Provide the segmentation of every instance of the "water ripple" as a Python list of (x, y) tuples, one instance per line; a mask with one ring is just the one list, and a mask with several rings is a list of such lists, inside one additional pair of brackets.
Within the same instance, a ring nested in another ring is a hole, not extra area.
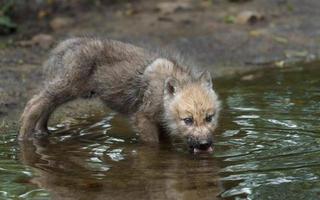
[[(320, 132), (319, 125), (320, 101), (318, 93), (319, 84), (320, 71), (304, 71), (305, 75), (310, 81), (296, 81), (295, 77), (300, 80), (299, 73), (295, 72), (277, 73), (266, 73), (265, 79), (258, 80), (253, 83), (229, 83), (231, 87), (227, 89), (225, 94), (227, 101), (221, 120), (224, 125), (224, 131), (218, 138), (218, 150), (214, 157), (221, 159), (224, 167), (220, 171), (226, 189), (220, 196), (224, 198), (268, 199), (271, 195), (277, 199), (285, 199), (286, 194), (276, 195), (272, 193), (275, 185), (285, 191), (289, 185), (294, 188), (294, 192), (297, 196), (302, 194), (313, 199), (319, 197), (320, 175)], [(266, 191), (270, 191), (270, 195), (260, 196)], [(227, 122), (232, 118), (232, 124)], [(300, 185), (305, 185), (302, 190)]]

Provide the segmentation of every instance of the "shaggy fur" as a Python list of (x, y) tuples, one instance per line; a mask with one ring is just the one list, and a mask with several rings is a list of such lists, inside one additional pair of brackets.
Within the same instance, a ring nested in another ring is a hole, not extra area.
[[(46, 84), (39, 94), (35, 95), (27, 104), (21, 118), (20, 140), (28, 139), (34, 134), (48, 134), (47, 123), (51, 113), (60, 105), (75, 98), (97, 96), (110, 108), (131, 118), (134, 126), (140, 134), (142, 140), (148, 142), (157, 142), (159, 138), (159, 127), (165, 127), (169, 132), (195, 138), (209, 137), (216, 126), (218, 114), (220, 108), (218, 98), (212, 88), (211, 77), (208, 72), (202, 72), (193, 67), (189, 68), (177, 60), (164, 57), (160, 55), (135, 46), (117, 41), (88, 38), (75, 38), (64, 41), (52, 51), (51, 55), (45, 64), (45, 68), (48, 75)], [(194, 124), (190, 126), (183, 123), (186, 117), (194, 118)], [(213, 115), (213, 120), (206, 124), (203, 120), (209, 115)]]

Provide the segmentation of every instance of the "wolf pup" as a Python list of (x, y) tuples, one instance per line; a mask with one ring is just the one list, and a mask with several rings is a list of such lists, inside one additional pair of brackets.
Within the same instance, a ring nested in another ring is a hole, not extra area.
[(220, 107), (220, 103), (216, 94), (212, 87), (212, 79), (210, 73), (206, 71), (201, 71), (184, 65), (176, 59), (171, 59), (132, 45), (117, 41), (92, 38), (73, 38), (60, 43), (52, 52), (50, 58), (44, 63), (49, 76), (40, 93), (34, 96), (27, 104), (21, 117), (21, 124), (19, 140), (26, 140), (36, 136), (43, 136), (48, 134), (47, 124), (51, 113), (60, 105), (76, 98), (95, 96), (99, 98), (110, 108), (131, 118), (132, 123), (143, 142), (159, 142), (160, 129), (165, 130), (169, 133), (178, 135), (185, 138), (191, 151), (195, 152), (204, 151), (212, 151), (213, 132), (216, 128)]

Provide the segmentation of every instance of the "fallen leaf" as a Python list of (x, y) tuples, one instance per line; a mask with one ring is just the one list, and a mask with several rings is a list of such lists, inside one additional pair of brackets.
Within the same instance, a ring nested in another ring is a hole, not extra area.
[(191, 10), (192, 8), (191, 4), (187, 2), (183, 2), (177, 1), (179, 2), (162, 2), (157, 4), (156, 9), (157, 10), (161, 13), (164, 14), (170, 14), (179, 11), (184, 10)]
[(57, 31), (65, 28), (71, 26), (74, 22), (75, 21), (71, 18), (67, 17), (58, 17), (54, 18), (54, 19), (50, 21), (50, 27), (55, 31)]
[(50, 35), (46, 34), (38, 34), (34, 36), (33, 36), (31, 40), (26, 40), (18, 42), (19, 45), (24, 46), (33, 46), (37, 45), (41, 47), (42, 48), (46, 49), (52, 46), (54, 42), (54, 38)]
[(224, 19), (225, 23), (232, 24), (235, 22), (235, 17), (231, 15), (227, 15), (227, 17), (226, 15)]
[(128, 8), (125, 12), (125, 15), (130, 16), (134, 15), (138, 13), (138, 10), (131, 8), (129, 10)]
[(38, 19), (42, 19), (50, 14), (45, 10), (40, 10), (38, 13)]
[(276, 63), (275, 61), (275, 66), (281, 68), (283, 68), (285, 66), (285, 62), (283, 61), (277, 61)]
[(286, 38), (277, 36), (274, 36), (273, 39), (278, 42), (281, 43), (285, 44), (289, 42), (288, 41)]
[(241, 11), (237, 16), (235, 20), (236, 23), (241, 24), (254, 24), (265, 19), (264, 15), (255, 11)]
[(264, 30), (251, 30), (249, 33), (249, 35), (254, 37), (258, 37), (265, 34), (267, 32)]
[(248, 74), (250, 75), (246, 75), (242, 77), (241, 78), (242, 81), (250, 81), (254, 79), (256, 77), (252, 74)]
[(249, 74), (245, 75), (241, 77), (241, 80), (244, 81), (252, 81), (257, 79), (263, 76), (263, 73), (261, 72), (257, 72), (259, 73)]

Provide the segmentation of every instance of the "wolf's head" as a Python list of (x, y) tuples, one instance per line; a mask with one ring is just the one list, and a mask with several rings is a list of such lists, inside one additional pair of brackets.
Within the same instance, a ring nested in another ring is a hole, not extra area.
[(191, 151), (195, 152), (206, 151), (212, 151), (213, 133), (217, 126), (220, 107), (220, 102), (217, 95), (213, 89), (211, 76), (209, 72), (205, 71), (199, 75), (196, 79), (188, 83), (181, 84), (176, 78), (170, 77), (166, 79), (164, 90), (164, 103), (165, 121), (170, 132), (181, 136), (186, 139)]

